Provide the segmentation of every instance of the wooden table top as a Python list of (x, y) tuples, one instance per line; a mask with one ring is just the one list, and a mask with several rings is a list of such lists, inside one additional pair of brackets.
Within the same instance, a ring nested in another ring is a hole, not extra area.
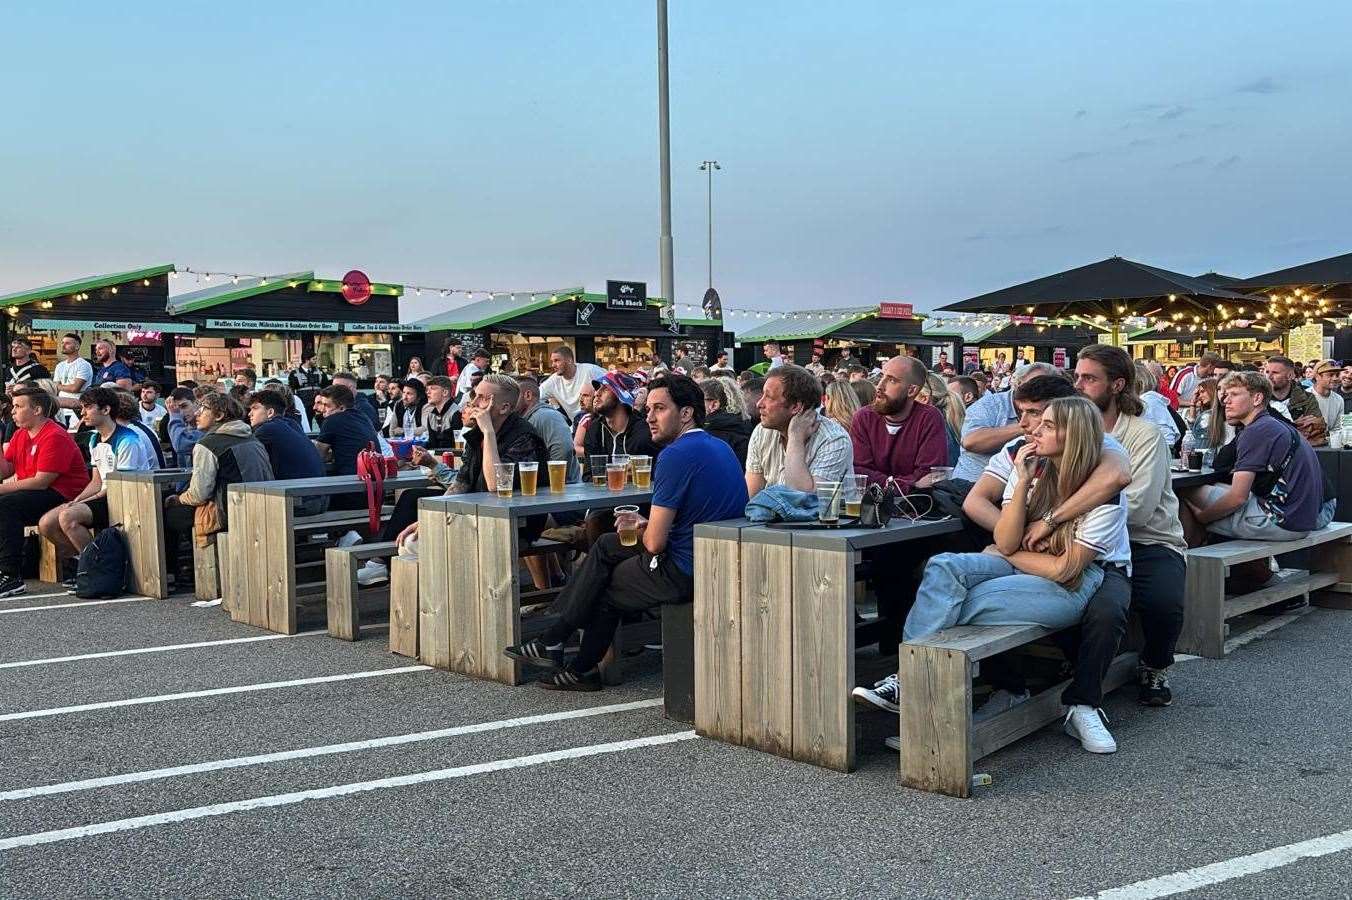
[(1171, 468), (1171, 485), (1176, 489), (1218, 483), (1223, 475), (1211, 469), (1204, 469), (1200, 471), (1181, 471)]
[[(263, 494), (293, 496), (314, 496), (364, 492), (366, 488), (365, 482), (355, 475), (335, 475), (311, 478), (241, 483), (230, 486), (229, 490)], [(385, 490), (426, 487), (432, 483), (427, 474), (421, 469), (406, 469), (399, 471), (395, 477), (384, 479)]]
[(421, 508), (448, 508), (463, 512), (472, 510), (481, 515), (513, 518), (561, 512), (582, 511), (595, 508), (608, 508), (625, 504), (640, 504), (650, 502), (652, 494), (651, 489), (638, 489), (629, 484), (623, 491), (612, 491), (603, 486), (581, 483), (567, 484), (563, 493), (556, 494), (549, 492), (547, 480), (543, 482), (535, 496), (523, 496), (519, 491), (510, 498), (499, 497), (496, 492), (450, 495), (422, 499), (419, 504)]
[(731, 539), (739, 536), (742, 541), (776, 544), (791, 544), (795, 547), (844, 551), (855, 551), (958, 532), (963, 528), (957, 519), (913, 522), (904, 518), (893, 519), (886, 528), (847, 528), (825, 529), (772, 527), (754, 524), (745, 519), (732, 520), (698, 525), (695, 530), (696, 537)]

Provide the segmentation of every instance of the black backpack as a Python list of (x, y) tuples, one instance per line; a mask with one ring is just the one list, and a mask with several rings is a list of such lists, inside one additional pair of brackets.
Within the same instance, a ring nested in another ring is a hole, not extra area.
[(77, 564), (75, 596), (82, 599), (101, 599), (118, 597), (125, 593), (130, 573), (129, 551), (126, 538), (121, 528), (116, 525), (101, 530), (79, 554)]

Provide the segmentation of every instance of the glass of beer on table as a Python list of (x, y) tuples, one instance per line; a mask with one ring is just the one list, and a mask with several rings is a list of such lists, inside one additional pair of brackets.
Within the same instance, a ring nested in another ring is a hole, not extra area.
[(606, 474), (608, 459), (607, 455), (590, 455), (590, 468), (593, 484), (598, 486), (606, 484)]
[(464, 433), (464, 429), (455, 429), (453, 433), (454, 441), (454, 449), (463, 452), (465, 446)]
[(616, 462), (612, 461), (607, 464), (606, 469), (606, 481), (608, 489), (612, 491), (623, 491), (626, 485), (628, 472), (628, 462)]
[(516, 463), (497, 463), (495, 469), (496, 491), (499, 497), (510, 498), (513, 494), (513, 482)]
[(625, 466), (626, 482), (631, 478), (631, 457), (626, 454), (616, 454), (611, 456), (610, 463), (622, 464)]
[(630, 547), (638, 545), (639, 531), (637, 517), (639, 507), (630, 505), (616, 507), (614, 511), (618, 535), (622, 546)]
[(633, 474), (634, 486), (640, 489), (648, 489), (651, 485), (652, 457), (647, 455), (635, 455), (630, 457)]
[(520, 475), (522, 496), (535, 496), (537, 491), (538, 477), (538, 462), (522, 462), (517, 465)]
[(861, 502), (868, 485), (867, 475), (853, 475), (847, 477), (845, 504), (845, 516), (858, 518), (861, 511)]
[(556, 494), (564, 492), (566, 476), (566, 471), (567, 463), (563, 460), (550, 460), (548, 463), (548, 469), (550, 488), (550, 492)]

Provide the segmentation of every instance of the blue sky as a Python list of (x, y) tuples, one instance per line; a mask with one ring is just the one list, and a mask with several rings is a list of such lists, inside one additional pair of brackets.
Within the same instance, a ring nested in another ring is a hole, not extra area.
[[(1254, 273), (1352, 250), (1352, 62), (1341, 47), (1352, 32), (1352, 3), (1160, 2), (1109, 3), (725, 2), (673, 0), (670, 20), (676, 289), (681, 302), (697, 302), (706, 284), (704, 158), (715, 158), (715, 281), (727, 306), (803, 310), (899, 298), (924, 309), (1117, 253), (1184, 272)], [(163, 262), (221, 271), (276, 272), (310, 268), (332, 276), (358, 266), (376, 279), (502, 290), (534, 290), (636, 277), (658, 292), (658, 200), (654, 4), (645, 0), (320, 3), (17, 2), (6, 5), (6, 52), (0, 60), (10, 127), (0, 149), (5, 201), (0, 207), (0, 293), (78, 275)], [(409, 298), (410, 318), (435, 312), (439, 297)]]

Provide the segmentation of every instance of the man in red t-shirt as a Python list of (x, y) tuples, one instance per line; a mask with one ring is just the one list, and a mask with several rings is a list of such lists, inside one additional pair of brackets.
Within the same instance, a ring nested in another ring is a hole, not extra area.
[(21, 573), (24, 526), (36, 524), (44, 513), (76, 497), (88, 482), (89, 476), (81, 454), (69, 433), (50, 418), (56, 410), (56, 398), (39, 387), (20, 387), (13, 395), (12, 416), (17, 429), (0, 462), (0, 504), (0, 598), (23, 594), (27, 590)]

